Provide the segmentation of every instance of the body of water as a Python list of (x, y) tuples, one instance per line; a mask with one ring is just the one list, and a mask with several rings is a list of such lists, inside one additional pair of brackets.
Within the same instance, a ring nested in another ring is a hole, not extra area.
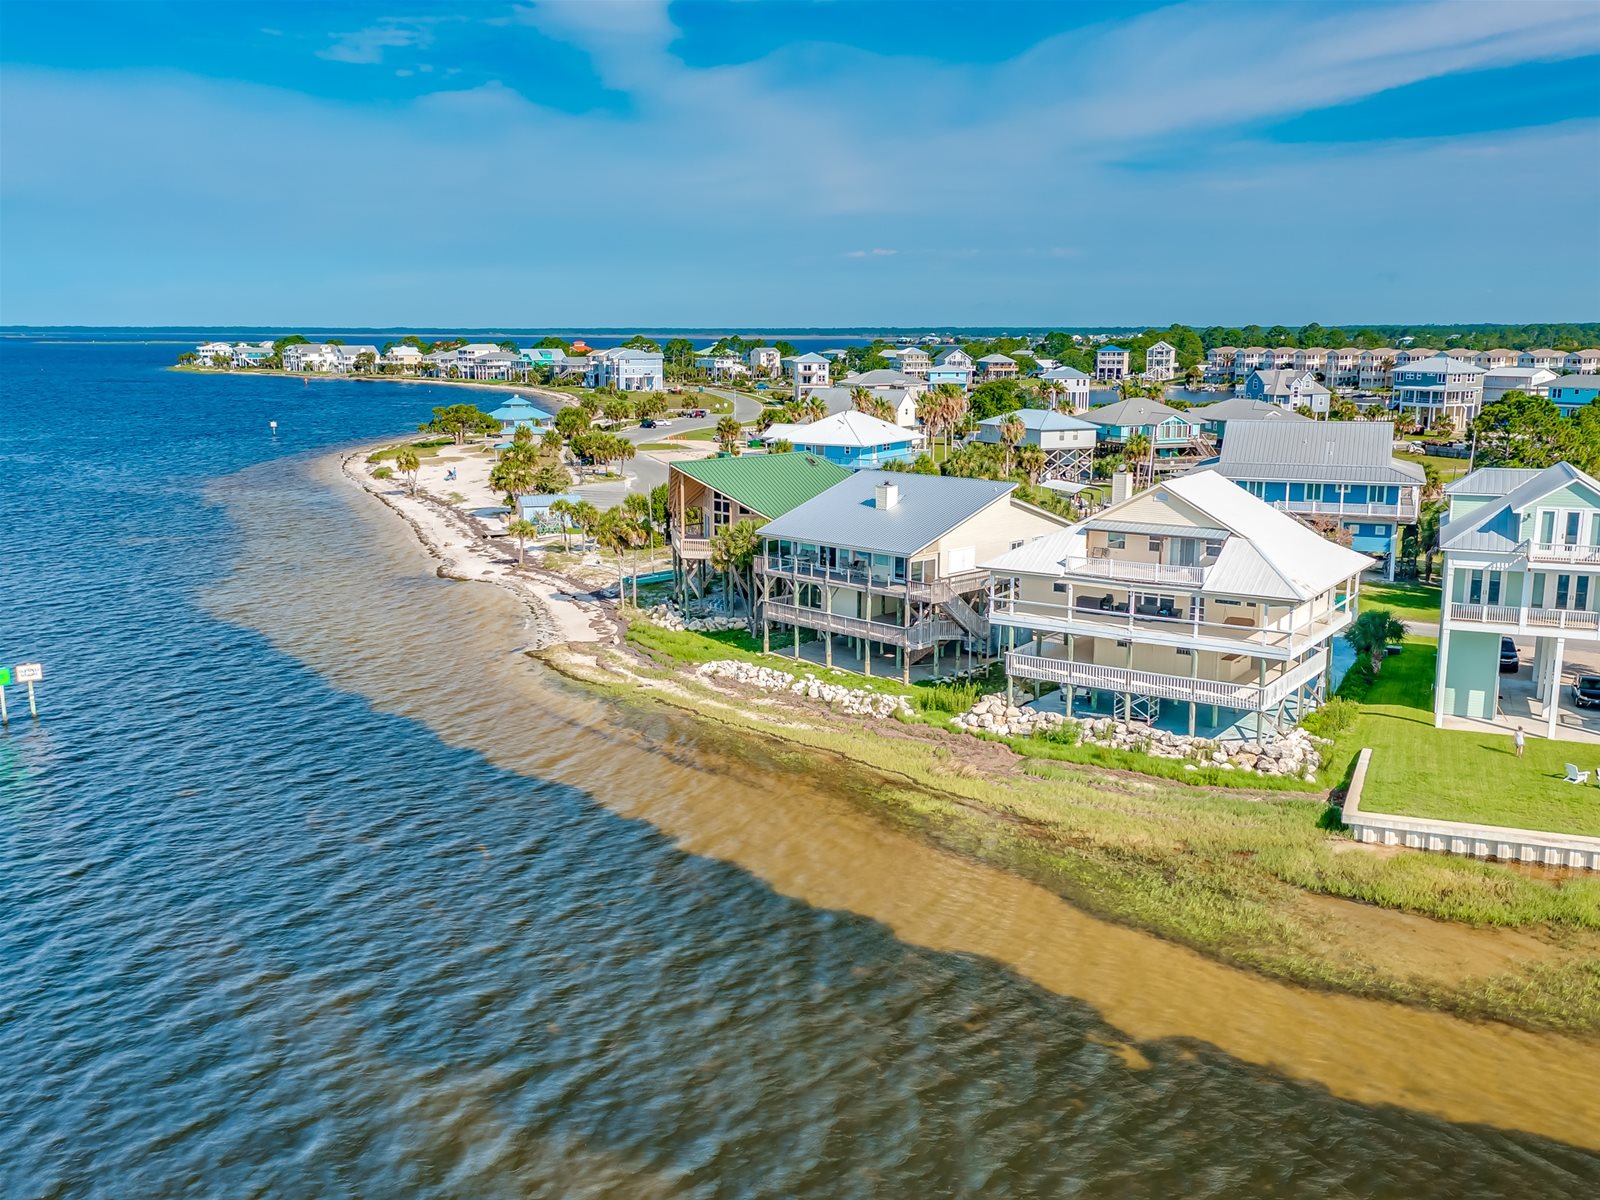
[(341, 482), (324, 449), (414, 427), (447, 389), (167, 373), (170, 345), (17, 342), (0, 345), (0, 661), (44, 661), (41, 721), (15, 720), (0, 743), (0, 1195), (17, 1197), (1452, 1196), (1582, 1195), (1599, 1188), (1593, 1047), (1273, 984), (1088, 917), (1028, 884), (915, 842), (872, 816), (872, 780), (726, 735), (675, 713), (615, 705), (561, 682), (522, 654), (527, 615), (502, 591), (438, 579), (400, 520)]

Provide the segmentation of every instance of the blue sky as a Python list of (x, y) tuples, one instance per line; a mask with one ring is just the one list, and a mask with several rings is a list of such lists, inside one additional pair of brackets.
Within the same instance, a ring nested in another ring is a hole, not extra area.
[(1052, 4), (923, 2), (336, 4), (0, 2), (0, 323), (543, 326), (1091, 325), (1596, 319), (1600, 304), (1600, 3), (1559, 2)]

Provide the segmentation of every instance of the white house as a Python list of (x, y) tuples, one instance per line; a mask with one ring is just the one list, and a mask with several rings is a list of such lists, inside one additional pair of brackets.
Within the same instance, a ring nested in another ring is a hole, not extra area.
[(1110, 345), (1101, 347), (1096, 351), (1095, 368), (1095, 377), (1097, 381), (1118, 381), (1127, 376), (1130, 370), (1131, 351), (1119, 346)]
[(1564, 354), (1552, 349), (1545, 348), (1523, 351), (1518, 357), (1517, 365), (1525, 367), (1533, 367), (1554, 370), (1560, 370), (1565, 358)]
[(1593, 374), (1600, 373), (1600, 349), (1582, 349), (1566, 354), (1563, 365), (1566, 373)]
[(1507, 391), (1520, 390), (1530, 395), (1541, 396), (1547, 394), (1549, 384), (1560, 377), (1555, 372), (1544, 368), (1508, 366), (1487, 369), (1483, 379), (1483, 403), (1487, 405), (1501, 399)]
[(1075, 412), (1088, 408), (1090, 401), (1091, 379), (1084, 372), (1065, 366), (1060, 366), (1044, 371), (1040, 379), (1052, 386), (1052, 390), (1060, 396), (1066, 407)]
[(831, 360), (821, 354), (813, 352), (798, 356), (786, 361), (794, 381), (794, 394), (796, 399), (802, 399), (810, 391), (816, 388), (829, 386)]
[(614, 387), (617, 391), (662, 391), (665, 386), (663, 353), (617, 347), (596, 352), (589, 357), (585, 375), (585, 386), (592, 388)]
[(1177, 350), (1171, 345), (1163, 340), (1155, 343), (1146, 349), (1144, 379), (1155, 381), (1165, 381), (1174, 379), (1177, 372)]
[(291, 372), (324, 372), (340, 370), (339, 346), (326, 343), (305, 343), (286, 346), (282, 352), (283, 370)]
[(1474, 363), (1440, 354), (1402, 364), (1397, 361), (1392, 373), (1393, 394), (1391, 403), (1396, 412), (1410, 413), (1421, 426), (1430, 427), (1446, 421), (1460, 431), (1477, 415), (1483, 404), (1485, 370)]
[(1050, 410), (1027, 408), (986, 418), (978, 424), (977, 441), (1000, 445), (1003, 441), (1002, 429), (1007, 422), (1015, 420), (1023, 426), (1023, 434), (1020, 445), (1035, 445), (1044, 449), (1046, 466), (1042, 479), (1081, 482), (1090, 479), (1099, 426), (1075, 416)]
[(392, 346), (384, 352), (380, 361), (387, 366), (392, 366), (408, 371), (414, 370), (420, 366), (424, 357), (421, 351), (415, 346), (405, 343), (401, 343)]
[(745, 356), (745, 362), (752, 373), (770, 378), (777, 378), (781, 373), (781, 354), (775, 346), (760, 346), (750, 349)]
[(1336, 545), (1212, 471), (1166, 480), (1063, 531), (1029, 542), (984, 563), (991, 573), (990, 622), (1005, 634), (1007, 678), (1060, 689), (1042, 702), (1077, 715), (1142, 721), (1176, 732), (1222, 739), (1268, 739), (1318, 706), (1331, 690), (1332, 642), (1353, 620), (1360, 576), (1371, 564), (1369, 557)]
[(749, 367), (741, 356), (728, 352), (719, 353), (709, 349), (698, 353), (695, 359), (695, 366), (704, 371), (714, 380), (726, 379), (745, 376), (749, 373)]

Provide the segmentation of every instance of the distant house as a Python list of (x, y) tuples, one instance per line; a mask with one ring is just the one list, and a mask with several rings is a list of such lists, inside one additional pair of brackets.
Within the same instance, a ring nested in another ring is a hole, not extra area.
[(1287, 370), (1293, 368), (1297, 351), (1294, 347), (1281, 346), (1270, 349), (1262, 362), (1263, 367), (1278, 370)]
[(777, 378), (781, 372), (781, 354), (775, 346), (761, 346), (750, 349), (745, 356), (746, 363), (751, 373), (770, 378)]
[(711, 539), (722, 530), (747, 519), (762, 524), (784, 514), (849, 476), (849, 470), (813, 455), (796, 453), (719, 457), (671, 464), (668, 477), (668, 506), (675, 589), (681, 603), (705, 597), (718, 574), (711, 564)]
[(291, 372), (334, 372), (341, 369), (340, 346), (328, 343), (305, 343), (286, 346), (282, 352), (283, 370)]
[(1059, 685), (1048, 701), (1074, 715), (1110, 715), (1176, 732), (1222, 740), (1263, 739), (1299, 721), (1329, 695), (1335, 639), (1354, 619), (1359, 578), (1371, 560), (1321, 537), (1222, 477), (1208, 471), (1163, 481), (1059, 533), (1023, 544), (987, 562), (993, 580), (990, 619), (1014, 648), (1005, 657), (1008, 678)]
[(944, 383), (954, 384), (965, 390), (971, 387), (974, 375), (974, 360), (958, 347), (946, 350), (935, 357), (928, 369), (927, 380), (929, 387)]
[(1480, 468), (1447, 486), (1450, 514), (1438, 537), (1444, 557), (1443, 604), (1437, 659), (1434, 723), (1441, 726), (1447, 716), (1494, 722), (1500, 719), (1502, 639), (1512, 639), (1520, 649), (1533, 644), (1532, 681), (1549, 737), (1556, 738), (1563, 714), (1565, 657), (1570, 651), (1600, 652), (1600, 482), (1567, 462), (1541, 470)]
[(1393, 426), (1390, 422), (1234, 419), (1224, 435), (1220, 455), (1212, 468), (1264, 501), (1294, 515), (1335, 524), (1354, 549), (1373, 558), (1386, 579), (1393, 580), (1403, 526), (1417, 524), (1425, 475), (1421, 466), (1393, 457)]
[(1547, 385), (1546, 393), (1564, 415), (1570, 415), (1577, 409), (1600, 399), (1600, 376), (1590, 375), (1567, 375), (1556, 379)]
[(744, 358), (731, 352), (717, 352), (709, 349), (698, 353), (695, 359), (695, 366), (699, 369), (705, 371), (712, 380), (729, 379), (748, 375), (750, 369)]
[(1395, 353), (1395, 367), (1404, 366), (1438, 356), (1441, 352), (1425, 347), (1411, 345)]
[(1204, 433), (1225, 441), (1227, 423), (1236, 420), (1279, 420), (1305, 422), (1308, 418), (1270, 400), (1237, 396), (1225, 400), (1188, 409), (1185, 414), (1191, 422), (1198, 420)]
[(1162, 403), (1145, 397), (1136, 397), (1085, 411), (1078, 416), (1099, 427), (1098, 441), (1122, 449), (1136, 434), (1149, 438), (1156, 460), (1156, 470), (1170, 469), (1186, 465), (1178, 461), (1188, 455), (1209, 451), (1203, 431), (1189, 416)]
[(1095, 379), (1102, 382), (1122, 380), (1130, 373), (1130, 365), (1131, 351), (1113, 344), (1099, 348), (1096, 352), (1095, 369)]
[[(874, 398), (888, 404), (894, 415), (893, 422), (903, 428), (914, 429), (918, 424), (918, 402), (927, 389), (917, 380), (918, 386), (913, 390), (898, 388), (869, 388)], [(854, 385), (847, 380), (844, 384), (814, 389), (807, 394), (809, 399), (821, 399), (829, 416), (855, 408)]]
[(1299, 372), (1309, 372), (1315, 374), (1325, 374), (1330, 352), (1324, 347), (1303, 347), (1295, 351), (1293, 369)]
[(585, 386), (592, 388), (612, 387), (619, 391), (662, 391), (665, 386), (663, 353), (617, 347), (595, 352), (589, 356), (585, 377)]
[(1272, 369), (1262, 368), (1253, 372), (1244, 384), (1243, 397), (1252, 400), (1262, 400), (1292, 409), (1304, 406), (1315, 412), (1324, 413), (1329, 410), (1331, 395), (1329, 389), (1317, 382), (1312, 372), (1293, 369)]
[(415, 371), (421, 364), (425, 356), (417, 347), (407, 343), (400, 343), (390, 347), (383, 354), (381, 360), (382, 365), (395, 367), (405, 371)]
[(1219, 346), (1208, 351), (1204, 373), (1205, 381), (1214, 383), (1232, 380), (1234, 361), (1239, 349), (1231, 346)]
[(831, 379), (830, 372), (831, 360), (823, 355), (812, 352), (787, 360), (793, 380), (795, 399), (801, 399), (812, 389), (830, 386)]
[(577, 504), (582, 498), (575, 494), (539, 494), (516, 496), (518, 518), (533, 522), (543, 532), (560, 532), (564, 526), (559, 516), (551, 512), (551, 506), (558, 501), (564, 501), (570, 504)]
[(530, 347), (519, 350), (518, 355), (528, 368), (548, 368), (554, 370), (565, 360), (565, 352), (558, 347)]
[(1174, 379), (1177, 373), (1178, 358), (1176, 348), (1163, 340), (1155, 343), (1146, 349), (1144, 378), (1153, 381), (1166, 381)]
[(1357, 348), (1346, 347), (1328, 351), (1324, 373), (1325, 382), (1331, 388), (1353, 389), (1359, 386), (1361, 354)]
[(1556, 372), (1544, 368), (1509, 366), (1487, 368), (1483, 379), (1483, 403), (1487, 405), (1498, 401), (1509, 391), (1518, 390), (1534, 396), (1546, 395), (1549, 384), (1559, 378)]
[(1392, 373), (1393, 394), (1390, 406), (1399, 413), (1410, 413), (1415, 421), (1426, 428), (1446, 422), (1460, 432), (1478, 414), (1483, 404), (1483, 378), (1486, 372), (1475, 364), (1441, 355), (1435, 355), (1428, 358), (1403, 364), (1397, 362)]
[(1002, 426), (1009, 420), (1019, 421), (1025, 430), (1020, 444), (1040, 446), (1046, 454), (1045, 479), (1079, 483), (1090, 478), (1099, 426), (1079, 417), (1044, 409), (1027, 408), (984, 419), (978, 423), (977, 441), (999, 445), (1002, 441)]
[(1562, 352), (1551, 349), (1546, 348), (1523, 351), (1518, 357), (1517, 366), (1531, 367), (1555, 370), (1560, 370), (1564, 362), (1565, 356)]
[(1479, 352), (1474, 359), (1477, 365), (1489, 372), (1501, 368), (1517, 366), (1518, 352), (1503, 348)]
[(1263, 366), (1270, 366), (1270, 352), (1267, 348), (1259, 346), (1251, 346), (1236, 350), (1232, 362), (1232, 378), (1236, 381), (1241, 381), (1247, 378), (1251, 372)]
[(1006, 355), (997, 353), (984, 356), (978, 359), (976, 364), (980, 380), (986, 382), (999, 379), (1014, 378), (1018, 373), (1018, 365), (1015, 360)]
[(1565, 373), (1594, 374), (1600, 373), (1600, 349), (1582, 349), (1567, 354), (1563, 362)]
[(1090, 401), (1091, 380), (1088, 375), (1071, 367), (1059, 366), (1042, 372), (1041, 380), (1051, 386), (1067, 407), (1076, 412), (1088, 408)]
[(211, 365), (215, 357), (220, 356), (226, 357), (231, 361), (233, 354), (234, 345), (224, 342), (214, 341), (202, 344), (196, 347), (195, 353), (199, 361), (205, 365)]
[(989, 658), (991, 639), (987, 615), (988, 579), (979, 562), (1066, 526), (1064, 519), (1016, 500), (1015, 483), (863, 470), (763, 527), (763, 551), (756, 562), (763, 646), (802, 654), (803, 631), (823, 664), (871, 673), (892, 673), (909, 682), (914, 664), (924, 664), (930, 673)]
[(232, 365), (237, 368), (260, 368), (274, 353), (272, 341), (253, 343), (240, 342), (233, 346), (231, 356)]
[(908, 393), (915, 397), (927, 391), (927, 384), (923, 379), (891, 369), (877, 369), (846, 377), (841, 385), (848, 389), (863, 387), (873, 391), (899, 391)]
[(932, 360), (926, 351), (917, 346), (906, 346), (885, 351), (884, 355), (903, 373), (922, 380), (926, 380)]
[(916, 432), (851, 409), (805, 425), (782, 423), (771, 425), (761, 437), (768, 447), (786, 440), (797, 449), (851, 470), (881, 467), (892, 462), (909, 462), (915, 458), (919, 438)]
[(1374, 391), (1390, 387), (1392, 382), (1392, 371), (1397, 359), (1398, 351), (1392, 348), (1383, 347), (1363, 350), (1360, 356), (1358, 372), (1358, 387), (1365, 391)]

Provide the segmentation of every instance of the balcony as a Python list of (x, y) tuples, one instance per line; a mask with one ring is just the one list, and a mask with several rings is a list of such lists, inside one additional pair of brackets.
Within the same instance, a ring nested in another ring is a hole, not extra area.
[(987, 588), (989, 576), (986, 571), (970, 571), (926, 581), (901, 580), (873, 575), (868, 571), (830, 567), (818, 563), (787, 559), (774, 563), (766, 557), (759, 557), (754, 561), (757, 574), (806, 582), (815, 582), (905, 596), (924, 602), (941, 603), (963, 593), (982, 591)]
[(1219, 681), (1072, 661), (1065, 658), (1014, 651), (1006, 655), (1006, 668), (1009, 675), (1059, 684), (1063, 687), (1077, 687), (1116, 692), (1125, 692), (1185, 703), (1212, 704), (1245, 711), (1266, 711), (1275, 707), (1300, 687), (1322, 674), (1327, 665), (1327, 651), (1321, 651), (1263, 684), (1250, 681)]
[(1600, 545), (1536, 542), (1525, 542), (1519, 548), (1531, 561), (1586, 566), (1600, 566)]
[(1404, 498), (1397, 504), (1377, 503), (1351, 503), (1335, 500), (1300, 500), (1274, 501), (1272, 505), (1282, 511), (1299, 514), (1338, 517), (1369, 517), (1411, 522), (1418, 519), (1418, 505), (1414, 496), (1408, 499)]
[(1162, 584), (1197, 587), (1203, 584), (1207, 568), (1203, 566), (1181, 566), (1095, 556), (1086, 558), (1070, 556), (1062, 563), (1067, 574), (1135, 583)]
[(913, 650), (928, 648), (939, 642), (965, 639), (967, 633), (953, 620), (941, 617), (926, 618), (909, 626), (894, 622), (865, 619), (769, 600), (762, 603), (761, 613), (764, 619), (815, 630), (860, 637)]
[(685, 534), (674, 528), (672, 535), (672, 546), (677, 555), (684, 560), (701, 561), (709, 560), (711, 556), (711, 538)]
[(1562, 609), (1530, 608), (1497, 605), (1452, 603), (1450, 607), (1451, 623), (1462, 625), (1482, 625), (1533, 633), (1553, 633), (1570, 632), (1600, 637), (1600, 612)]
[(1241, 615), (1216, 617), (1227, 610), (1204, 606), (1190, 615), (1162, 615), (1159, 610), (1129, 608), (1126, 603), (1102, 609), (1088, 597), (1079, 597), (1075, 607), (1044, 604), (1037, 601), (1017, 601), (998, 588), (992, 597), (989, 612), (991, 623), (1022, 628), (1163, 645), (1195, 647), (1226, 653), (1245, 653), (1266, 658), (1287, 659), (1337, 634), (1351, 622), (1354, 612), (1342, 601), (1326, 612), (1302, 618), (1291, 628), (1286, 620), (1259, 626), (1253, 618)]

